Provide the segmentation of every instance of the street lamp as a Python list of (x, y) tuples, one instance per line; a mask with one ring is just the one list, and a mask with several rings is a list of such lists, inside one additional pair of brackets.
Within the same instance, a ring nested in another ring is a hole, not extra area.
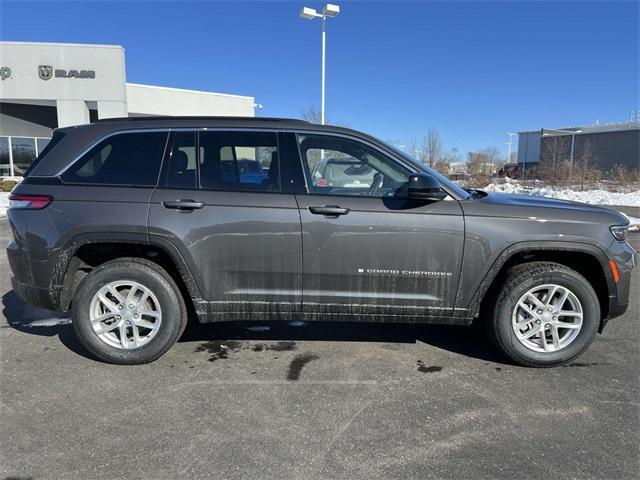
[(506, 133), (509, 137), (509, 141), (507, 142), (506, 143), (508, 147), (507, 159), (507, 163), (509, 163), (511, 162), (512, 142), (512, 137), (517, 134), (515, 133), (508, 132)]
[(575, 135), (579, 133), (583, 133), (581, 129), (574, 130), (560, 129), (546, 129), (542, 128), (541, 131), (541, 137), (552, 136), (561, 136), (567, 134), (571, 135), (570, 163), (571, 170), (573, 170), (574, 156), (575, 139)]
[(325, 121), (325, 60), (326, 56), (325, 52), (326, 38), (326, 19), (328, 18), (337, 16), (340, 12), (340, 8), (338, 5), (330, 4), (326, 4), (323, 8), (321, 13), (318, 13), (315, 9), (306, 7), (302, 8), (299, 15), (302, 18), (308, 20), (312, 20), (316, 18), (322, 18), (322, 64), (321, 97), (321, 124), (324, 125)]

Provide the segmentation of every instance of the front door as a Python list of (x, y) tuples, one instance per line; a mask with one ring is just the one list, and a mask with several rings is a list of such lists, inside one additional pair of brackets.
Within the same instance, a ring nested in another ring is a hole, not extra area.
[(306, 193), (296, 195), (302, 224), (303, 240), (303, 311), (310, 314), (330, 313), (350, 316), (357, 315), (375, 322), (376, 317), (431, 316), (449, 317), (453, 310), (462, 259), (464, 235), (464, 222), (460, 204), (451, 198), (438, 202), (410, 200), (402, 193), (411, 172), (407, 166), (385, 154), (373, 146), (352, 138), (320, 134), (296, 134), (306, 182)]
[(153, 241), (154, 236), (164, 237), (176, 246), (194, 273), (201, 293), (210, 306), (209, 311), (224, 316), (225, 312), (265, 314), (272, 313), (299, 312), (301, 308), (302, 282), (301, 276), (302, 260), (300, 225), (296, 202), (292, 193), (283, 193), (280, 170), (278, 134), (274, 132), (236, 131), (177, 131), (172, 134), (170, 152), (166, 159), (160, 186), (152, 197), (149, 216), (149, 232)]

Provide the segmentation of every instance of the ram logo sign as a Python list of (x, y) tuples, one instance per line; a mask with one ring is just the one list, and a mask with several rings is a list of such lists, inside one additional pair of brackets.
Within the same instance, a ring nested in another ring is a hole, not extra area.
[(39, 77), (43, 80), (48, 80), (52, 78), (53, 74), (53, 67), (49, 65), (42, 65), (38, 66), (38, 71)]
[(57, 78), (70, 78), (93, 79), (95, 78), (95, 70), (83, 70), (71, 69), (67, 70), (63, 69), (55, 69), (49, 65), (41, 65), (38, 67), (38, 71), (39, 77), (43, 80), (48, 80), (54, 77)]

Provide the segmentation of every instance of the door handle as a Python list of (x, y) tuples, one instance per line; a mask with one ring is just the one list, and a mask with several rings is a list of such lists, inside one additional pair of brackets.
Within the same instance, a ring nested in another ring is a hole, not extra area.
[(174, 209), (182, 211), (191, 211), (195, 209), (200, 209), (204, 207), (204, 203), (188, 199), (182, 199), (174, 201), (162, 201), (163, 206), (168, 209)]
[(330, 218), (336, 218), (341, 215), (345, 215), (349, 213), (350, 209), (348, 208), (343, 208), (338, 206), (332, 205), (323, 205), (325, 206), (315, 207), (312, 206), (308, 207), (309, 211), (313, 214), (323, 215)]

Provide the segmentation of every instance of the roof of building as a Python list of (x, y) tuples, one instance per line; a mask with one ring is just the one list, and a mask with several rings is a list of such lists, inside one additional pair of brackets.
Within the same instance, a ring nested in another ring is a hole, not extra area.
[(543, 130), (553, 133), (561, 134), (565, 131), (568, 136), (572, 132), (576, 132), (576, 134), (587, 134), (611, 132), (617, 131), (636, 130), (640, 129), (640, 121), (635, 120), (624, 122), (601, 123), (559, 128), (544, 128), (537, 130), (519, 131), (518, 134), (535, 133), (539, 133)]

